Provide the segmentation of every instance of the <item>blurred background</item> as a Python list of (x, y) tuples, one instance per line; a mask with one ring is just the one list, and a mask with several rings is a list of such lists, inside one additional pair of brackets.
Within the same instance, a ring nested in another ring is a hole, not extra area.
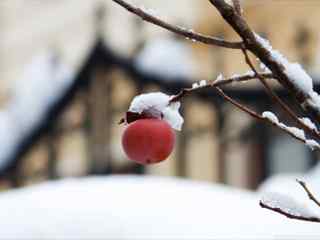
[[(155, 165), (143, 167), (128, 160), (121, 147), (121, 135), (125, 126), (118, 125), (118, 121), (123, 117), (133, 97), (141, 92), (160, 91), (173, 94), (201, 79), (215, 79), (220, 73), (227, 77), (237, 74), (243, 74), (249, 70), (240, 51), (208, 46), (175, 36), (134, 16), (109, 0), (74, 1), (40, 1), (2, 0), (0, 4), (0, 28), (2, 32), (0, 42), (0, 184), (2, 189), (24, 186), (58, 178), (128, 173), (173, 176), (223, 183), (243, 188), (254, 189), (267, 177), (281, 172), (306, 172), (316, 163), (318, 155), (296, 141), (268, 125), (258, 123), (221, 99), (214, 91), (203, 91), (184, 99), (182, 109), (185, 120), (183, 131), (177, 133), (177, 144), (174, 152), (167, 161)], [(320, 78), (320, 41), (318, 27), (320, 5), (315, 1), (273, 1), (243, 0), (244, 15), (254, 30), (266, 38), (292, 61), (299, 61), (313, 77), (315, 82)], [(136, 4), (154, 10), (156, 14), (171, 22), (199, 32), (236, 41), (237, 37), (207, 1), (185, 0), (134, 0)], [(227, 93), (258, 111), (274, 111), (286, 122), (290, 122), (267, 97), (257, 82), (228, 86)], [(295, 104), (285, 91), (275, 84), (279, 95), (291, 104)]]

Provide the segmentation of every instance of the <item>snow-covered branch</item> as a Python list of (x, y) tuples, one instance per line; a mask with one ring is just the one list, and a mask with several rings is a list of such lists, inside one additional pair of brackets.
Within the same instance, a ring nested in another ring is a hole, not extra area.
[(261, 37), (252, 30), (244, 18), (240, 15), (239, 15), (234, 7), (229, 5), (225, 0), (209, 0), (220, 13), (225, 20), (238, 34), (242, 38), (244, 47), (241, 49), (245, 49), (251, 52), (271, 71), (282, 86), (286, 89), (294, 96), (301, 106), (319, 122), (320, 122), (320, 96), (313, 90), (312, 79), (298, 63), (292, 63), (285, 58), (279, 51), (273, 49), (269, 42)]
[[(278, 193), (266, 193), (262, 198), (258, 204), (263, 208), (276, 212), (289, 218), (298, 220), (305, 221), (320, 223), (320, 217), (315, 214), (310, 212), (310, 210), (305, 206), (298, 202), (294, 199), (286, 195)], [(318, 206), (320, 206), (319, 202), (307, 186), (306, 183), (300, 180), (296, 180), (299, 184), (307, 194), (311, 201), (312, 201)]]
[(281, 122), (279, 122), (278, 117), (273, 113), (268, 111), (264, 111), (266, 112), (263, 112), (262, 117), (268, 121), (274, 126), (287, 133), (294, 138), (306, 144), (310, 149), (315, 150), (320, 150), (320, 146), (318, 142), (313, 139), (309, 139), (307, 138), (305, 133), (303, 130), (296, 127), (290, 127)]
[(288, 115), (291, 119), (297, 123), (299, 127), (300, 127), (313, 136), (318, 139), (320, 139), (320, 135), (317, 129), (313, 127), (311, 127), (299, 118), (296, 114), (287, 104), (283, 102), (279, 96), (274, 92), (267, 82), (264, 76), (260, 75), (255, 68), (254, 65), (250, 59), (247, 50), (243, 49), (243, 53), (245, 57), (247, 63), (252, 70), (260, 81), (264, 87), (267, 93), (273, 101), (277, 104), (283, 109), (284, 113)]
[(320, 223), (320, 218), (314, 215), (306, 208), (302, 205), (286, 195), (281, 194), (277, 193), (270, 193), (263, 196), (263, 197), (259, 203), (259, 205), (263, 208), (267, 209), (280, 214), (288, 218), (293, 219), (304, 221), (315, 222)]
[[(228, 78), (225, 78), (220, 74), (216, 79), (208, 81), (205, 81), (205, 85), (203, 80), (202, 80), (198, 83), (194, 83), (193, 87), (189, 88), (182, 89), (179, 93), (172, 97), (171, 102), (178, 101), (185, 96), (185, 95), (190, 94), (196, 91), (210, 88), (221, 87), (221, 86), (240, 82), (245, 82), (251, 80), (257, 79), (257, 74), (251, 71), (241, 75), (236, 74)], [(271, 79), (274, 76), (270, 73), (258, 73), (265, 78)]]

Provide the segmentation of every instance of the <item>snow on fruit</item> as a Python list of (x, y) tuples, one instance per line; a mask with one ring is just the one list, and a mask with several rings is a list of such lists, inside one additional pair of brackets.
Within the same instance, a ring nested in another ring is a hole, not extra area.
[(170, 102), (171, 97), (161, 92), (157, 92), (155, 93), (143, 94), (135, 97), (132, 102), (124, 120), (126, 126), (122, 138), (122, 146), (129, 159), (130, 159), (141, 164), (149, 164), (161, 162), (167, 158), (173, 150), (175, 142), (175, 134), (174, 130), (180, 130), (184, 121), (179, 112), (180, 102)]

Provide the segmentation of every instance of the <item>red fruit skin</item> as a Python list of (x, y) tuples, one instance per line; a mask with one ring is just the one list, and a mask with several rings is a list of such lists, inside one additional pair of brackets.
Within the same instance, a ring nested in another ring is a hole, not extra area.
[(141, 164), (149, 164), (156, 163), (160, 162), (164, 160), (169, 156), (173, 149), (175, 142), (175, 134), (172, 128), (166, 121), (158, 119), (140, 119), (133, 122), (128, 125), (125, 130), (122, 137), (122, 142), (123, 148), (129, 159)]

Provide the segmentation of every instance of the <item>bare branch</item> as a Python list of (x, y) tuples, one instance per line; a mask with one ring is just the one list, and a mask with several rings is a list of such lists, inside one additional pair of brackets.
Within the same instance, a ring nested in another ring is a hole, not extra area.
[(272, 211), (280, 214), (288, 218), (298, 220), (312, 222), (320, 223), (320, 219), (316, 217), (312, 217), (300, 216), (292, 214), (288, 212), (283, 209), (277, 207), (273, 207), (266, 204), (261, 201), (260, 200), (259, 204), (261, 207)]
[(243, 46), (242, 42), (231, 42), (218, 38), (216, 38), (197, 33), (191, 30), (188, 30), (182, 27), (172, 25), (155, 16), (154, 16), (141, 8), (136, 7), (122, 0), (112, 0), (115, 2), (126, 9), (130, 12), (138, 16), (144, 20), (151, 23), (177, 34), (181, 35), (187, 38), (201, 42), (206, 44), (218, 46), (226, 48), (235, 49), (241, 49)]
[(302, 181), (297, 179), (298, 180), (296, 180), (305, 191), (307, 194), (310, 200), (314, 202), (316, 205), (320, 207), (320, 202), (309, 189), (305, 182)]
[(223, 92), (223, 90), (218, 87), (215, 87), (215, 88), (217, 91), (224, 99), (232, 104), (244, 112), (255, 118), (255, 119), (264, 121), (267, 120), (260, 115), (252, 110), (241, 104), (235, 100), (233, 99)]

